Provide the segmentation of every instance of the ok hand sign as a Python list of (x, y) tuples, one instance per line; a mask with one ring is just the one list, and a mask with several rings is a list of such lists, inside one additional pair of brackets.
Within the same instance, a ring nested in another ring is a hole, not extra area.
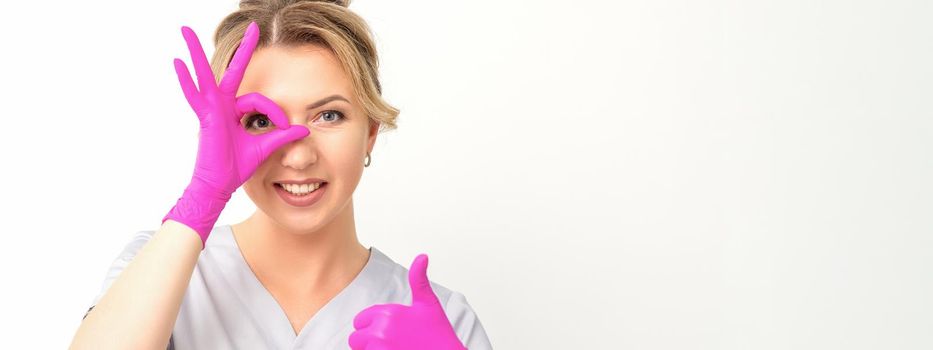
[[(197, 89), (187, 68), (182, 60), (175, 58), (174, 64), (180, 85), (188, 102), (200, 121), (199, 141), (195, 167), (191, 181), (180, 199), (162, 221), (172, 219), (187, 225), (199, 234), (204, 245), (221, 211), (234, 192), (248, 179), (268, 156), (281, 146), (309, 135), (310, 129), (300, 125), (291, 126), (283, 110), (271, 100), (258, 93), (249, 93), (239, 97), (235, 96), (259, 38), (259, 28), (255, 22), (251, 22), (245, 31), (243, 39), (218, 85), (196, 34), (187, 26), (182, 26), (182, 33), (187, 43), (198, 80)], [(254, 111), (268, 116), (279, 129), (260, 135), (251, 135), (240, 124), (241, 116)]]

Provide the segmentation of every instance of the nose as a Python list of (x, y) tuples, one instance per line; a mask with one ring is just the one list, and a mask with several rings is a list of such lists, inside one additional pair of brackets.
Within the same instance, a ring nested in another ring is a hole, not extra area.
[(317, 162), (317, 151), (311, 134), (305, 137), (282, 146), (281, 151), (281, 165), (298, 170), (302, 170)]

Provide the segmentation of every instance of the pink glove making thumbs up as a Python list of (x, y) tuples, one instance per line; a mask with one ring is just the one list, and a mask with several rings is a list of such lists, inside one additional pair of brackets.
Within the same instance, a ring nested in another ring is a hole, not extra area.
[(368, 307), (354, 317), (354, 331), (349, 338), (349, 344), (352, 350), (466, 350), (456, 334), (428, 280), (426, 273), (428, 262), (427, 255), (421, 254), (416, 257), (409, 270), (409, 282), (412, 294), (412, 306), (397, 304), (379, 304)]
[[(310, 129), (299, 125), (291, 126), (283, 110), (271, 100), (258, 93), (250, 93), (235, 97), (259, 37), (259, 28), (255, 22), (251, 22), (246, 30), (242, 41), (218, 85), (196, 34), (186, 26), (182, 26), (182, 33), (186, 41), (198, 79), (198, 89), (194, 84), (187, 68), (182, 60), (174, 59), (176, 72), (186, 99), (200, 120), (199, 142), (195, 168), (191, 181), (170, 212), (161, 221), (171, 219), (191, 227), (201, 238), (203, 248), (216, 220), (236, 189), (249, 179), (262, 162), (273, 152), (281, 146), (304, 137), (310, 133)], [(241, 117), (250, 112), (256, 112), (266, 115), (279, 130), (257, 135), (249, 134), (240, 123)]]

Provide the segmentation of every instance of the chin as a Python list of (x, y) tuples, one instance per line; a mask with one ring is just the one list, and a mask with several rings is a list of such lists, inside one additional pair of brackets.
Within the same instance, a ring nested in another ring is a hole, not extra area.
[[(331, 218), (328, 215), (329, 211), (320, 206), (316, 205), (308, 208), (298, 208), (292, 207), (287, 204), (279, 202), (272, 205), (267, 215), (276, 223), (289, 231), (298, 232), (308, 232), (317, 231), (324, 227)], [(275, 199), (281, 201), (276, 197)]]
[(288, 231), (301, 235), (309, 235), (321, 230), (322, 225), (298, 222), (298, 223), (293, 222), (289, 221), (281, 221), (276, 219), (277, 223)]
[(268, 198), (272, 201), (268, 207), (271, 211), (266, 213), (276, 222), (283, 227), (290, 231), (297, 232), (315, 232), (320, 230), (329, 224), (334, 218), (333, 202), (330, 200), (334, 193), (328, 190), (321, 199), (312, 205), (305, 207), (296, 207), (284, 202), (277, 193), (273, 192), (269, 194)]

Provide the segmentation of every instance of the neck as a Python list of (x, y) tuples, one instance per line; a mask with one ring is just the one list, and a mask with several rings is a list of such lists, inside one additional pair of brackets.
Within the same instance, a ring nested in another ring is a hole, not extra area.
[(324, 226), (311, 232), (296, 231), (284, 226), (260, 210), (241, 223), (232, 225), (233, 233), (242, 254), (255, 274), (268, 289), (286, 290), (294, 293), (305, 294), (325, 290), (340, 289), (347, 285), (364, 267), (369, 257), (370, 251), (360, 244), (355, 233), (352, 199), (338, 215)]

